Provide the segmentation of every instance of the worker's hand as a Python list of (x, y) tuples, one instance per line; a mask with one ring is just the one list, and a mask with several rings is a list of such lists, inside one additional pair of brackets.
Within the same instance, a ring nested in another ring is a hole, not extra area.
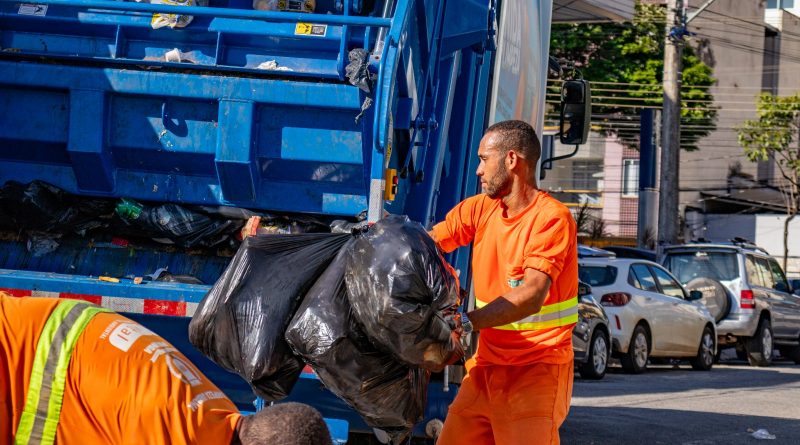
[(456, 311), (456, 312), (451, 313), (444, 316), (453, 333), (456, 334), (456, 339), (460, 339), (463, 334), (463, 329), (461, 319), (461, 313)]

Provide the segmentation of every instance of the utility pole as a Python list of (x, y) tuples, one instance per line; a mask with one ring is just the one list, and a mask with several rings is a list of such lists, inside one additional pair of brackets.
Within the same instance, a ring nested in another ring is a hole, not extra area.
[(682, 64), (684, 18), (683, 0), (668, 0), (667, 5), (665, 49), (663, 80), (664, 87), (662, 121), (662, 142), (660, 162), (659, 214), (658, 221), (658, 248), (659, 254), (665, 245), (673, 244), (677, 241), (678, 229), (679, 178), (678, 170), (680, 147), (680, 89)]

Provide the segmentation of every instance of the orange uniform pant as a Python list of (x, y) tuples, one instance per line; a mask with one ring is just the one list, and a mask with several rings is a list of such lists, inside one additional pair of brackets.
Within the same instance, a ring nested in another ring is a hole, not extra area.
[(468, 363), (468, 375), (464, 378), (458, 394), (449, 409), (442, 433), (436, 445), (524, 445), (559, 444), (559, 428), (567, 416), (571, 399), (573, 380), (573, 362), (564, 364), (535, 364), (523, 366), (506, 366), (496, 365), (478, 366)]

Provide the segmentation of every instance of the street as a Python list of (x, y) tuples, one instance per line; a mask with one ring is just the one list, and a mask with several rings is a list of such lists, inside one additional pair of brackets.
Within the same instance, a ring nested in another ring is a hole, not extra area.
[(694, 371), (685, 363), (678, 368), (666, 365), (648, 367), (648, 371), (640, 375), (627, 375), (617, 366), (612, 367), (602, 381), (584, 380), (576, 376), (570, 414), (561, 430), (561, 443), (570, 445), (579, 444), (742, 444), (759, 442), (751, 433), (763, 428), (776, 438), (767, 442), (773, 444), (800, 444), (800, 366), (788, 361), (778, 361), (768, 368), (756, 368), (729, 356), (729, 351), (725, 351), (722, 362), (709, 372)]

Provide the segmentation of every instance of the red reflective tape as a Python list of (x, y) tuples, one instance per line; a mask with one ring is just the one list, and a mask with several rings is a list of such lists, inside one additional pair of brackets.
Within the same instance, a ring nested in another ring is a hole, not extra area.
[(4, 288), (0, 288), (0, 292), (4, 292), (14, 297), (29, 297), (33, 291), (29, 290), (16, 289)]
[(68, 293), (60, 293), (60, 298), (79, 300), (86, 301), (97, 305), (101, 305), (102, 296), (82, 294)]
[(165, 315), (182, 316), (186, 316), (186, 302), (159, 300), (144, 300), (143, 314), (148, 314)]
[(313, 368), (309, 365), (305, 365), (305, 366), (302, 371), (303, 373), (314, 374), (314, 372)]

